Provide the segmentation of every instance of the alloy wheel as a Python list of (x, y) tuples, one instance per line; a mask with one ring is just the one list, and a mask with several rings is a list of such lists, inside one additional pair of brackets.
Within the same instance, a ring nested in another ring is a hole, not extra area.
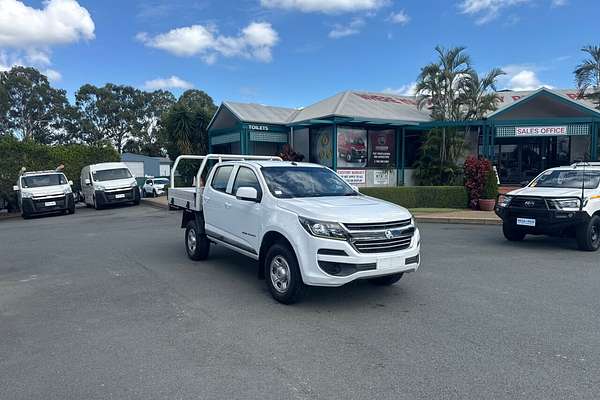
[(270, 277), (273, 287), (280, 293), (285, 293), (288, 289), (290, 282), (290, 268), (288, 263), (284, 257), (277, 255), (272, 260), (270, 264)]
[(189, 229), (187, 237), (187, 245), (190, 252), (193, 253), (195, 252), (197, 245), (197, 239), (195, 231), (195, 229)]

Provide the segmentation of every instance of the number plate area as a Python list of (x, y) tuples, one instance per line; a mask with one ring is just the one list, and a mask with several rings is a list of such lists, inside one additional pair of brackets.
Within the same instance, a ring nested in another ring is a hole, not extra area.
[(520, 226), (535, 227), (536, 225), (536, 221), (535, 219), (523, 218), (517, 218), (516, 224)]
[(43, 204), (47, 207), (56, 206), (56, 202), (54, 201), (49, 201), (51, 202), (46, 202)]
[(116, 199), (125, 198), (125, 194), (116, 194), (115, 197)]

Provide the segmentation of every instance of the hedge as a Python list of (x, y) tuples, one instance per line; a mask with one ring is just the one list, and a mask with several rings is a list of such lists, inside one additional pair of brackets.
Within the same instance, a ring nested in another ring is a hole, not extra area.
[(64, 164), (64, 172), (68, 179), (73, 180), (75, 191), (80, 189), (80, 177), (81, 169), (86, 165), (103, 162), (119, 161), (120, 157), (114, 148), (110, 147), (91, 146), (79, 144), (50, 146), (32, 142), (24, 142), (10, 136), (0, 136), (0, 199), (8, 202), (11, 209), (15, 208), (16, 197), (12, 189), (17, 181), (21, 167), (25, 167), (27, 171), (46, 170), (54, 170), (59, 164)]
[(418, 186), (416, 187), (396, 187), (374, 188), (361, 188), (360, 192), (367, 195), (385, 200), (402, 206), (408, 208), (466, 208), (468, 204), (468, 195), (464, 186)]

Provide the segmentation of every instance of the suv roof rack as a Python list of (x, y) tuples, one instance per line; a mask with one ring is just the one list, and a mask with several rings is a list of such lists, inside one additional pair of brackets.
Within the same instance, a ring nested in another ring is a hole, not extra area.
[(63, 171), (51, 170), (44, 170), (40, 171), (26, 171), (21, 174), (21, 176), (34, 175), (40, 174), (59, 173), (63, 173)]

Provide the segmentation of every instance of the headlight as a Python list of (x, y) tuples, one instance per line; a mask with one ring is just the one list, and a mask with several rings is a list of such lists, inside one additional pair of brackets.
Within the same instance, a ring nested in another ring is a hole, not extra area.
[(137, 187), (138, 185), (136, 181), (134, 181), (131, 183), (131, 187)]
[(101, 185), (96, 185), (95, 188), (95, 190), (101, 191), (105, 191), (106, 190), (105, 186)]
[(313, 236), (331, 239), (340, 240), (346, 240), (346, 235), (344, 230), (339, 223), (318, 221), (305, 218), (299, 216), (299, 221), (306, 231)]
[(32, 198), (33, 196), (34, 195), (30, 192), (24, 191), (21, 192), (21, 197), (24, 198)]
[(501, 195), (497, 204), (500, 207), (508, 207), (510, 203), (512, 200), (512, 196), (504, 195), (502, 197)]
[(63, 192), (64, 194), (68, 194), (72, 193), (72, 190), (70, 186), (67, 186), (63, 188)]
[(579, 199), (572, 198), (574, 199), (557, 199), (553, 200), (554, 205), (558, 208), (563, 210), (566, 209), (579, 209), (581, 204)]

